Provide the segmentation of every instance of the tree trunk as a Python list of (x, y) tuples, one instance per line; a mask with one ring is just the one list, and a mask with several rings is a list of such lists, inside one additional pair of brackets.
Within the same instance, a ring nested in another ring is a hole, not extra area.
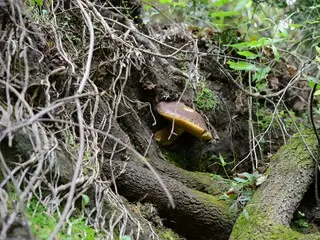
[(113, 162), (112, 169), (108, 166), (104, 167), (104, 172), (109, 176), (113, 175), (118, 176), (115, 181), (115, 187), (119, 193), (125, 197), (130, 201), (138, 201), (152, 203), (157, 207), (160, 215), (168, 226), (172, 227), (175, 231), (188, 239), (228, 239), (233, 225), (233, 219), (226, 216), (227, 208), (224, 203), (219, 201), (216, 197), (194, 190), (189, 189), (181, 183), (173, 179), (166, 176), (162, 176), (163, 181), (173, 197), (175, 208), (169, 207), (169, 203), (164, 191), (157, 181), (154, 175), (148, 169), (139, 167), (136, 162)]
[(314, 162), (309, 150), (315, 155), (316, 149), (316, 139), (312, 130), (303, 131), (301, 137), (298, 133), (292, 137), (287, 144), (282, 147), (272, 158), (269, 168), (267, 181), (260, 186), (245, 209), (248, 215), (246, 216), (243, 212), (237, 220), (232, 232), (231, 239), (252, 239), (263, 240), (276, 239), (320, 239), (320, 234), (303, 235), (290, 229), (289, 225), (294, 213), (302, 199), (313, 179), (314, 167)]

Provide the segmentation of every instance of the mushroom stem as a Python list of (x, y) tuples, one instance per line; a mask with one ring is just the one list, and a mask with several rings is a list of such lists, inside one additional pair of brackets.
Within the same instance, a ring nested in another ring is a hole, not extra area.
[(171, 133), (171, 128), (169, 128), (167, 127), (160, 130), (155, 133), (155, 139), (158, 143), (159, 144), (163, 146), (168, 146), (172, 144), (184, 131), (182, 128), (174, 128), (172, 134)]

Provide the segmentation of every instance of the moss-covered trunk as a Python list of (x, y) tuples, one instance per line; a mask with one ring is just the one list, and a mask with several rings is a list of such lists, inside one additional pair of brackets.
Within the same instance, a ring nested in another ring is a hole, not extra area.
[(198, 191), (189, 189), (181, 183), (169, 177), (163, 176), (161, 177), (173, 197), (175, 208), (171, 208), (165, 193), (156, 179), (152, 172), (145, 168), (139, 166), (133, 162), (127, 162), (119, 163), (113, 162), (113, 170), (111, 173), (109, 165), (103, 171), (108, 175), (114, 174), (119, 176), (115, 180), (117, 191), (131, 201), (139, 201), (153, 203), (157, 208), (161, 216), (168, 225), (172, 227), (175, 231), (188, 239), (228, 239), (233, 225), (234, 219), (227, 217), (227, 206), (215, 197)]
[(268, 172), (268, 179), (256, 192), (251, 200), (245, 209), (248, 214), (247, 217), (243, 214), (238, 218), (232, 232), (231, 239), (235, 240), (252, 239), (263, 239), (267, 240), (272, 239), (320, 239), (320, 235), (304, 235), (290, 229), (289, 225), (294, 213), (298, 206), (304, 194), (313, 180), (314, 162), (311, 153), (315, 153), (316, 147), (314, 133), (308, 129), (301, 134), (297, 134), (273, 156)]

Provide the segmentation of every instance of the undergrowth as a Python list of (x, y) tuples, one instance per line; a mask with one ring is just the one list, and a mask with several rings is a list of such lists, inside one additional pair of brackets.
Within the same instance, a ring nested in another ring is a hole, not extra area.
[(222, 195), (219, 199), (225, 201), (228, 206), (227, 213), (231, 216), (236, 216), (240, 213), (243, 212), (247, 219), (249, 217), (245, 209), (246, 204), (250, 201), (257, 187), (265, 181), (266, 177), (258, 173), (252, 174), (245, 172), (238, 175), (232, 179), (225, 179), (218, 175), (214, 174), (212, 176), (213, 179), (222, 181), (227, 183), (232, 187), (228, 191)]
[[(57, 213), (52, 214), (48, 213), (47, 208), (40, 203), (39, 203), (33, 198), (26, 207), (26, 213), (32, 229), (34, 236), (38, 239), (44, 240), (48, 238), (55, 227), (59, 220), (59, 217)], [(62, 227), (56, 236), (57, 240), (61, 239), (66, 240), (79, 240), (84, 239), (89, 240), (98, 239), (98, 234), (96, 234), (94, 229), (86, 223), (85, 217), (80, 215), (75, 215), (69, 219), (69, 221), (64, 223)]]

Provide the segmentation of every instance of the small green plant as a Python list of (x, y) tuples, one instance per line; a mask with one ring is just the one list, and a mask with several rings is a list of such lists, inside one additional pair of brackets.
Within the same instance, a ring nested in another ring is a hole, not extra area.
[(295, 221), (295, 225), (300, 228), (309, 228), (309, 223), (305, 220), (307, 219), (302, 219)]
[[(207, 160), (208, 167), (216, 173), (221, 174), (219, 175), (212, 175), (214, 179), (221, 180), (220, 178), (224, 177), (225, 179), (225, 181), (227, 181), (231, 179), (228, 172), (234, 164), (234, 160), (232, 161), (230, 160), (231, 156), (226, 155), (228, 154), (223, 154), (219, 153), (218, 155), (212, 154), (206, 158), (203, 158)], [(228, 161), (225, 160), (228, 159)]]
[(28, 4), (29, 4), (29, 6), (28, 10), (34, 19), (42, 23), (44, 22), (48, 22), (48, 11), (45, 9), (44, 2), (43, 0), (30, 0)]
[(43, 0), (30, 0), (30, 5), (34, 7), (42, 7), (43, 5)]
[(295, 219), (293, 223), (295, 227), (299, 229), (304, 228), (308, 228), (310, 227), (310, 223), (309, 225), (306, 215), (303, 212), (299, 211), (294, 214), (294, 219)]
[(196, 105), (198, 109), (203, 110), (212, 110), (216, 109), (219, 105), (220, 102), (218, 96), (204, 84), (202, 84), (198, 92), (198, 95), (195, 100)]
[(262, 104), (257, 103), (256, 106), (256, 119), (255, 124), (260, 131), (264, 131), (269, 127), (273, 120), (272, 119), (272, 111), (269, 109), (263, 106), (260, 105)]
[(229, 207), (227, 213), (232, 216), (237, 215), (242, 210), (245, 215), (247, 219), (249, 217), (247, 213), (244, 208), (253, 195), (257, 185), (257, 180), (263, 178), (260, 174), (256, 173), (252, 174), (246, 172), (244, 173), (238, 174), (238, 176), (234, 178), (230, 182), (232, 186), (227, 193), (224, 193), (220, 198), (221, 200), (225, 200), (227, 204)]
[(278, 112), (274, 112), (258, 103), (255, 105), (256, 111), (256, 116), (255, 125), (259, 130), (263, 132), (267, 130), (268, 128), (272, 127), (272, 129), (277, 130), (281, 129), (281, 124), (284, 124), (286, 126), (286, 130), (290, 133), (292, 133), (296, 131), (296, 127), (299, 127), (299, 129), (304, 129), (306, 126), (305, 122), (302, 120), (306, 119), (306, 116), (301, 116), (297, 117), (295, 112), (286, 110), (282, 110), (280, 107), (277, 111)]
[(229, 176), (226, 169), (227, 163), (224, 159), (222, 155), (220, 153), (219, 156), (220, 163), (227, 177), (229, 178)]

